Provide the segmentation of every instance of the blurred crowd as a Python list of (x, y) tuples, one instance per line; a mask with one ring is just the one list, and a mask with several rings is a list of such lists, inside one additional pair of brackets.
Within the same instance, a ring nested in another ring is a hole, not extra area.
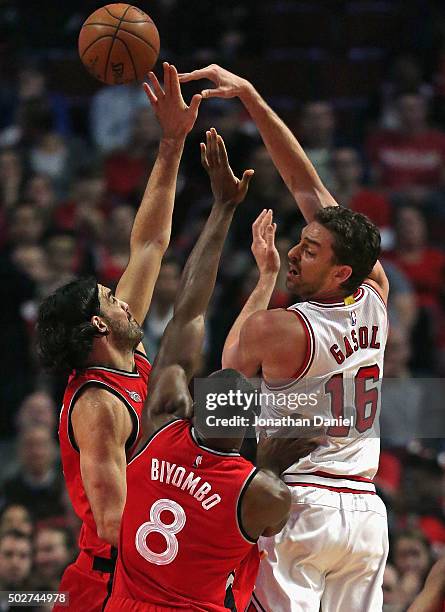
[[(257, 2), (255, 10), (246, 3), (228, 3), (224, 10), (209, 13), (196, 2), (203, 36), (192, 38), (197, 26), (181, 0), (158, 0), (151, 11), (161, 31), (162, 55), (185, 70), (215, 61), (249, 76), (291, 126), (322, 178), (340, 204), (366, 214), (381, 228), (382, 261), (390, 281), (390, 332), (385, 358), (385, 376), (401, 383), (384, 388), (382, 407), (382, 460), (376, 482), (387, 505), (392, 543), (384, 586), (386, 612), (403, 612), (418, 592), (434, 559), (445, 553), (445, 418), (439, 410), (431, 437), (420, 437), (421, 421), (429, 418), (428, 380), (445, 378), (445, 14), (439, 3), (424, 15), (418, 2), (418, 52), (384, 44), (374, 91), (356, 96), (354, 80), (347, 83), (347, 95), (329, 96), (337, 85), (335, 72), (329, 76), (326, 91), (309, 82), (301, 99), (292, 84), (293, 72), (281, 86), (280, 96), (260, 87), (273, 75), (261, 74), (271, 62), (313, 61), (314, 71), (320, 71), (320, 53), (312, 49), (278, 48), (279, 32), (271, 33), (287, 5), (297, 25), (305, 6), (312, 20), (327, 18), (323, 3), (294, 2)], [(80, 23), (100, 2), (64, 3), (55, 40), (45, 37), (20, 2), (7, 4), (10, 10), (1, 17), (2, 50), (10, 52), (10, 61), (0, 60), (0, 268), (2, 363), (0, 374), (0, 460), (2, 464), (0, 498), (0, 589), (56, 589), (60, 574), (75, 552), (77, 523), (65, 491), (57, 447), (57, 420), (65, 381), (48, 375), (40, 369), (32, 337), (39, 301), (67, 281), (93, 273), (102, 284), (114, 287), (128, 262), (131, 225), (157, 152), (159, 129), (140, 85), (104, 87), (92, 82), (72, 55)], [(270, 307), (286, 307), (294, 301), (285, 288), (287, 251), (298, 239), (304, 221), (274, 167), (250, 119), (237, 100), (205, 100), (196, 125), (187, 142), (179, 174), (171, 246), (163, 262), (145, 329), (145, 347), (152, 360), (171, 313), (182, 267), (212, 206), (210, 186), (199, 161), (199, 143), (212, 125), (223, 135), (235, 173), (251, 167), (256, 169), (247, 200), (237, 212), (223, 256), (210, 313), (201, 370), (203, 374), (219, 368), (222, 347), (229, 328), (255, 284), (257, 273), (250, 251), (252, 222), (263, 208), (273, 208), (282, 267)], [(390, 20), (401, 7), (397, 1), (376, 3)], [(371, 64), (381, 41), (371, 33), (367, 48)], [(82, 96), (70, 82), (78, 78), (88, 81), (89, 91)], [(270, 9), (270, 31), (259, 31), (258, 20)], [(355, 2), (338, 2), (350, 17)], [(420, 43), (429, 34), (434, 42), (434, 50)], [(196, 89), (188, 84), (183, 90), (187, 100)]]

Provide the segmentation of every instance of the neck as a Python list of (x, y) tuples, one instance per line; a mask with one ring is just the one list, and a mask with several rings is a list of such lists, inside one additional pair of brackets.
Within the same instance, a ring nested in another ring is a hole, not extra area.
[(128, 372), (133, 372), (134, 368), (134, 350), (132, 349), (123, 350), (113, 347), (106, 337), (100, 339), (94, 347), (87, 362), (87, 366), (100, 366), (127, 371)]
[(227, 453), (239, 453), (240, 448), (236, 440), (228, 438), (213, 438), (204, 436), (199, 433), (195, 426), (194, 431), (196, 439), (200, 445), (207, 447), (213, 450), (222, 452)]

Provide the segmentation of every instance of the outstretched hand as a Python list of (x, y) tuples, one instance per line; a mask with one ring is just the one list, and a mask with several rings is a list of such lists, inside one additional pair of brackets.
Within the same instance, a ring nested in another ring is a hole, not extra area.
[(211, 128), (211, 130), (206, 132), (206, 143), (201, 143), (201, 161), (203, 166), (209, 175), (213, 194), (216, 202), (223, 204), (232, 204), (236, 205), (240, 203), (245, 199), (248, 189), (250, 181), (254, 173), (253, 169), (245, 170), (241, 180), (235, 176), (230, 166), (224, 142), (221, 136), (217, 134), (215, 128)]
[(273, 214), (272, 210), (264, 209), (257, 218), (252, 226), (252, 235), (253, 237), (251, 249), (258, 267), (260, 275), (269, 274), (278, 274), (280, 267), (280, 257), (275, 245), (276, 223), (273, 223)]
[(157, 78), (153, 72), (149, 72), (148, 76), (152, 87), (147, 83), (143, 84), (144, 89), (162, 129), (162, 134), (164, 139), (178, 140), (183, 140), (193, 127), (197, 117), (199, 106), (203, 97), (199, 94), (194, 95), (189, 106), (184, 102), (181, 92), (180, 85), (176, 68), (165, 61), (163, 64), (164, 72), (164, 90), (161, 86)]
[(202, 98), (210, 98), (215, 97), (230, 98), (240, 96), (249, 85), (248, 81), (215, 64), (212, 64), (204, 68), (192, 71), (192, 72), (179, 74), (179, 81), (182, 83), (204, 79), (212, 81), (215, 85), (215, 89), (205, 89), (201, 92)]

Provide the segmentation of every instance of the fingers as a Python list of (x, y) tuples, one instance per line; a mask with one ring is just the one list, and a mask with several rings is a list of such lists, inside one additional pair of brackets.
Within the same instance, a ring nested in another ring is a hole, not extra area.
[(210, 129), (210, 130), (206, 132), (206, 138), (207, 156), (209, 167), (214, 167), (220, 163), (220, 159), (218, 147), (218, 135), (214, 127)]
[(207, 157), (207, 151), (206, 144), (201, 142), (200, 145), (201, 159), (201, 163), (206, 170), (210, 169), (209, 168), (209, 165)]
[(266, 228), (266, 240), (267, 248), (270, 250), (274, 249), (275, 245), (275, 243), (276, 223), (271, 223), (273, 224), (269, 224)]
[(201, 93), (202, 97), (206, 99), (210, 98), (219, 97), (226, 97), (222, 88), (215, 88), (211, 89), (206, 89), (201, 91)]
[(253, 175), (254, 175), (254, 171), (253, 169), (249, 169), (244, 171), (241, 181), (241, 189), (243, 193), (246, 193)]
[(182, 83), (203, 79), (213, 80), (212, 75), (212, 70), (209, 66), (204, 68), (200, 69), (187, 73), (181, 73), (177, 76), (179, 76), (179, 81)]
[(165, 94), (155, 74), (151, 71), (148, 74), (149, 79), (154, 91), (154, 93), (157, 99), (162, 99), (165, 95)]
[(219, 155), (220, 160), (224, 163), (228, 165), (229, 165), (228, 157), (225, 145), (223, 138), (219, 135), (217, 135), (217, 144)]
[(170, 64), (169, 66), (168, 62), (163, 62), (164, 78), (164, 86), (166, 95), (171, 96), (172, 92), (171, 77)]
[(157, 98), (152, 91), (148, 83), (144, 82), (143, 85), (144, 90), (152, 106), (153, 106), (157, 103), (158, 99)]
[(262, 237), (260, 230), (261, 225), (264, 218), (268, 211), (267, 209), (263, 209), (263, 211), (259, 214), (257, 218), (252, 225), (252, 232), (254, 240), (260, 240)]
[(178, 74), (175, 66), (171, 65), (169, 65), (170, 88), (170, 93), (174, 96), (178, 98), (182, 98), (182, 97), (179, 80), (178, 78)]
[(200, 105), (202, 101), (202, 96), (199, 94), (195, 94), (192, 99), (189, 107), (191, 112), (193, 113), (193, 115), (197, 114)]
[(266, 214), (263, 219), (260, 225), (260, 232), (263, 239), (266, 239), (267, 232), (267, 228), (272, 225), (273, 215), (273, 211), (270, 209), (268, 209)]

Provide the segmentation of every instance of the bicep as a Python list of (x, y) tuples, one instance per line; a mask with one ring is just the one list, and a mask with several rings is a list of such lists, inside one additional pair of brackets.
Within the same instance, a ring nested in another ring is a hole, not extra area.
[(378, 290), (382, 297), (385, 303), (387, 303), (389, 292), (389, 282), (385, 272), (381, 263), (377, 261), (369, 276), (366, 280), (371, 282), (370, 284), (374, 286)]
[(121, 401), (105, 390), (98, 388), (91, 388), (76, 402), (72, 414), (72, 422), (74, 434), (80, 455), (80, 465), (82, 480), (97, 526), (103, 524), (110, 513), (121, 512), (125, 503), (126, 487), (126, 457), (125, 444), (132, 431), (132, 422), (127, 410)]
[(185, 372), (188, 380), (193, 376), (197, 361), (201, 353), (204, 339), (205, 327), (204, 319), (203, 315), (199, 315), (191, 320), (186, 320), (175, 314), (167, 326), (162, 338), (159, 350), (154, 363), (152, 376), (156, 376), (156, 372), (169, 366), (176, 365), (180, 366)]

